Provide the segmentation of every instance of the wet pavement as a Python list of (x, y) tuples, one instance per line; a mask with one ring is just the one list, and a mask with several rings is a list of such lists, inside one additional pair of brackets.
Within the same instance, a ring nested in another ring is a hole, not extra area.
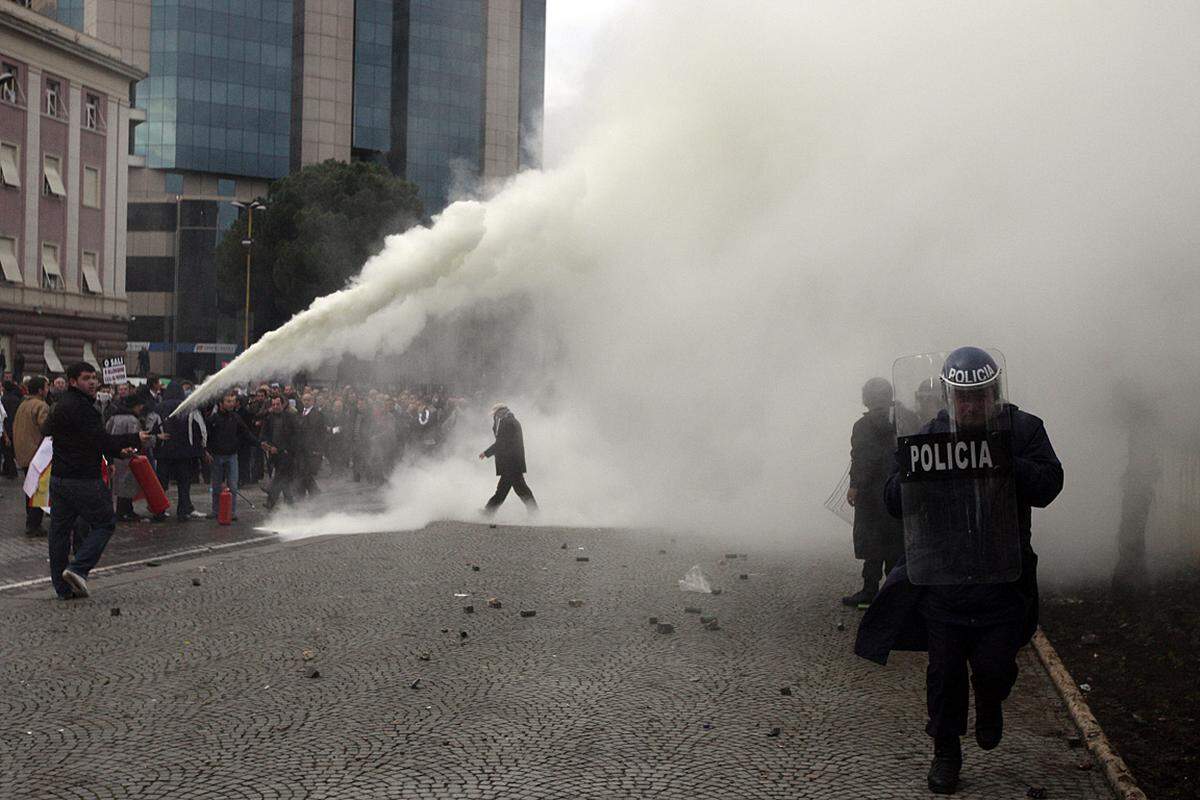
[[(133, 562), (192, 554), (210, 548), (221, 549), (275, 539), (271, 532), (255, 529), (266, 520), (265, 493), (258, 485), (242, 487), (237, 510), (238, 519), (231, 526), (221, 526), (215, 520), (194, 519), (179, 523), (175, 516), (176, 491), (173, 487), (169, 496), (172, 505), (166, 522), (153, 523), (146, 519), (140, 522), (119, 522), (98, 568), (102, 572)], [(24, 535), (24, 499), (19, 482), (0, 479), (0, 588), (46, 578), (48, 573), (47, 541), (45, 535), (30, 537)], [(321, 503), (357, 502), (370, 493), (367, 487), (324, 476)], [(193, 486), (190, 495), (197, 512), (211, 512), (211, 498), (208, 486)], [(138, 502), (135, 510), (144, 517), (147, 513), (144, 503)], [(49, 518), (46, 514), (42, 526), (43, 532), (49, 529)]]
[[(855, 580), (858, 565), (840, 551), (759, 550), (742, 540), (703, 542), (657, 533), (443, 523), (418, 531), (267, 542), (96, 574), (89, 600), (55, 602), (45, 586), (0, 589), (0, 798), (924, 798), (930, 744), (923, 733), (924, 658), (902, 653), (885, 669), (857, 659), (849, 652), (858, 614), (836, 600)], [(1100, 770), (1066, 739), (1073, 729), (1047, 677), (1027, 650), (1001, 748), (985, 754), (968, 741), (961, 797), (1018, 799), (1038, 787), (1050, 798), (1110, 798)], [(223, 533), (207, 522), (130, 534), (114, 544), (113, 559), (144, 558), (157, 543), (183, 544), (254, 534), (245, 516), (240, 527)], [(722, 592), (719, 596), (682, 593), (676, 583), (693, 564), (701, 564)], [(5, 535), (5, 554), (21, 530), (11, 525)], [(649, 617), (675, 629), (661, 634)]]

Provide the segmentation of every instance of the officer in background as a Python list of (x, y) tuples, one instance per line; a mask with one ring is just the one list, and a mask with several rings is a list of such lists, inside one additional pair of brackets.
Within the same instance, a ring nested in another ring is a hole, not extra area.
[(863, 561), (862, 573), (863, 585), (858, 592), (842, 598), (843, 605), (864, 608), (874, 600), (882, 577), (890, 571), (903, 552), (903, 527), (900, 521), (888, 513), (884, 503), (884, 485), (893, 468), (896, 436), (893, 414), (893, 387), (885, 378), (877, 377), (867, 381), (862, 388), (862, 401), (867, 410), (853, 425), (851, 437), (850, 483), (846, 501), (854, 508), (853, 541), (855, 558)]
[[(1016, 653), (1035, 633), (1038, 618), (1037, 557), (1031, 547), (1031, 507), (1045, 508), (1061, 491), (1064, 473), (1041, 420), (1005, 401), (1000, 363), (980, 348), (962, 347), (946, 356), (940, 375), (947, 406), (917, 431), (900, 431), (897, 464), (885, 487), (887, 509), (905, 522), (905, 554), (862, 619), (855, 646), (857, 655), (884, 665), (891, 650), (928, 650), (927, 687), (928, 733), (934, 740), (934, 758), (926, 780), (933, 793), (954, 794), (963, 762), (960, 739), (967, 731), (969, 692), (974, 685), (977, 745), (987, 751), (999, 745), (1003, 730), (1002, 706), (1017, 678)], [(894, 379), (899, 391), (900, 360)]]

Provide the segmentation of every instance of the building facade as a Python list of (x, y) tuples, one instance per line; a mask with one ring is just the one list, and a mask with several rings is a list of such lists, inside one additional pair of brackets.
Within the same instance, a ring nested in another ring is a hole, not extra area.
[(147, 73), (136, 85), (135, 105), (146, 121), (134, 130), (129, 185), (129, 340), (150, 346), (152, 369), (166, 373), (212, 371), (226, 358), (205, 351), (240, 339), (243, 317), (223, 319), (217, 308), (216, 243), (237, 215), (232, 202), (265, 196), (270, 182), (302, 167), (330, 159), (376, 161), (417, 185), (428, 215), (439, 213), (451, 199), (540, 164), (546, 0), (32, 0), (41, 12), (116, 46), (122, 58)]
[(130, 86), (146, 74), (121, 59), (119, 50), (13, 2), (0, 3), (0, 286), (0, 353), (8, 370), (20, 358), (27, 373), (56, 373), (75, 360), (86, 359), (99, 366), (99, 359), (124, 352), (129, 314), (126, 293), (126, 225), (130, 128), (141, 116), (129, 108)]

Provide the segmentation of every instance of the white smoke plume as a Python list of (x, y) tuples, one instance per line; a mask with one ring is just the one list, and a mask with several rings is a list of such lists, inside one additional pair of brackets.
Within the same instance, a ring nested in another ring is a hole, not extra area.
[[(325, 298), (258, 343), (201, 388), (195, 402), (234, 382), (327, 362), (348, 353), (367, 358), (404, 349), (427, 322), (496, 298), (525, 295), (537, 311), (531, 325), (561, 348), (552, 374), (521, 374), (525, 403), (511, 402), (525, 426), (532, 485), (550, 522), (666, 525), (800, 539), (847, 535), (820, 505), (845, 466), (860, 385), (904, 354), (976, 344), (1005, 351), (1015, 401), (1042, 417), (1065, 465), (1068, 488), (1050, 510), (1035, 517), (1035, 544), (1048, 560), (1084, 570), (1102, 569), (1111, 559), (1127, 442), (1111, 400), (1118, 379), (1139, 387), (1170, 427), (1197, 428), (1193, 398), (1198, 387), (1200, 198), (1200, 5), (1122, 3), (750, 3), (730, 2), (635, 4), (595, 50), (603, 59), (576, 115), (579, 143), (554, 170), (523, 174), (490, 199), (453, 204), (429, 228), (392, 237), (347, 290)], [(479, 420), (480, 441), (426, 475), (392, 487), (393, 511), (370, 521), (309, 520), (306, 531), (416, 525), (433, 518), (469, 514), (487, 496), (490, 471), (470, 459), (488, 441), (487, 419)]]

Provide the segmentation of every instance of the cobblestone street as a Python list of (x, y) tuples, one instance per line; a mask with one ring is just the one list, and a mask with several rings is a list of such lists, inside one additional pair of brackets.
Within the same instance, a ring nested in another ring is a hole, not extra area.
[[(45, 585), (0, 590), (0, 798), (923, 798), (930, 746), (924, 735), (924, 655), (901, 654), (885, 670), (855, 658), (850, 649), (858, 614), (836, 600), (855, 580), (858, 565), (838, 549), (819, 554), (762, 550), (744, 542), (698, 542), (656, 533), (476, 525), (446, 522), (418, 531), (271, 542), (94, 575), (90, 599), (58, 603)], [(1027, 649), (1001, 749), (983, 754), (968, 739), (961, 796), (1023, 799), (1030, 787), (1045, 787), (1047, 798), (1109, 798), (1101, 772), (1063, 738), (1074, 731), (1047, 677)], [(682, 593), (676, 581), (699, 562), (723, 591), (719, 596)], [(689, 606), (718, 617), (719, 630), (708, 630)], [(673, 635), (656, 632), (651, 616), (676, 627)], [(727, 550), (748, 550), (745, 558), (725, 559)], [(7, 524), (6, 541), (21, 534)]]

